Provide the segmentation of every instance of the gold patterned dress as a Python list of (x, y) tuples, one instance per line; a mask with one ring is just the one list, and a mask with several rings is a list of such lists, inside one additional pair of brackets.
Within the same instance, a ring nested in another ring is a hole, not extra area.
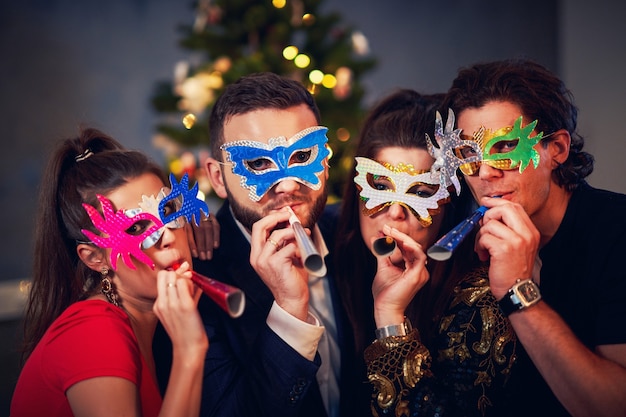
[(489, 288), (487, 268), (481, 267), (464, 277), (456, 287), (439, 325), (438, 331), (429, 349), (420, 342), (418, 330), (414, 329), (406, 336), (385, 338), (374, 342), (364, 351), (368, 370), (368, 377), (374, 388), (372, 398), (372, 412), (374, 416), (464, 416), (502, 416), (507, 414), (506, 383), (514, 365), (517, 340), (509, 321), (503, 314)]

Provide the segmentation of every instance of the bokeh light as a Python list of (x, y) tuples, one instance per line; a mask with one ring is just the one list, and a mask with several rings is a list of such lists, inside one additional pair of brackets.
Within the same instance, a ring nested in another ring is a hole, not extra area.
[(185, 127), (185, 128), (190, 129), (193, 127), (196, 121), (196, 116), (192, 113), (188, 113), (183, 117), (182, 122)]
[(322, 85), (327, 88), (331, 89), (335, 87), (337, 83), (337, 80), (335, 76), (331, 74), (325, 74), (322, 81)]
[(310, 62), (310, 58), (305, 54), (298, 54), (294, 60), (295, 65), (299, 68), (305, 68), (309, 66)]
[(302, 20), (302, 21), (305, 25), (310, 26), (314, 24), (315, 22), (315, 16), (311, 14), (307, 13), (303, 15)]
[(272, 0), (272, 3), (275, 8), (280, 9), (284, 8), (286, 5), (286, 0)]
[(348, 129), (343, 128), (339, 128), (338, 130), (337, 128), (336, 134), (339, 141), (344, 142), (348, 141), (350, 138), (350, 133)]
[(292, 60), (298, 55), (299, 51), (297, 47), (292, 45), (288, 46), (283, 49), (283, 57), (288, 60)]
[(314, 70), (309, 73), (309, 80), (314, 84), (319, 84), (323, 82), (324, 76), (323, 72), (319, 70)]

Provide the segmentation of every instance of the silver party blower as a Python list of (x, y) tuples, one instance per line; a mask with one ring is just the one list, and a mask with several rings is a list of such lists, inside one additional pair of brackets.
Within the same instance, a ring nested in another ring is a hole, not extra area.
[(295, 234), (297, 245), (299, 249), (304, 267), (312, 275), (318, 277), (326, 276), (327, 270), (323, 259), (315, 247), (314, 243), (306, 232), (300, 221), (291, 208), (292, 207), (286, 206), (291, 214), (289, 222)]

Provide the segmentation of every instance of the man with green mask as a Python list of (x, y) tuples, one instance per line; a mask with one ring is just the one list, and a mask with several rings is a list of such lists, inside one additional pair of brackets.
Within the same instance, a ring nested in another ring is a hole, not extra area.
[(460, 71), (447, 95), (444, 106), (453, 110), (465, 139), (463, 147), (455, 149), (456, 156), (462, 159), (461, 171), (477, 202), (488, 207), (477, 235), (475, 247), (480, 259), (489, 262), (490, 289), (508, 316), (523, 347), (507, 384), (511, 394), (511, 415), (559, 416), (572, 415), (626, 415), (626, 272), (621, 258), (626, 250), (626, 195), (592, 188), (584, 179), (593, 171), (593, 157), (582, 150), (584, 141), (576, 130), (577, 110), (563, 82), (545, 68), (531, 61), (508, 60), (475, 65)]

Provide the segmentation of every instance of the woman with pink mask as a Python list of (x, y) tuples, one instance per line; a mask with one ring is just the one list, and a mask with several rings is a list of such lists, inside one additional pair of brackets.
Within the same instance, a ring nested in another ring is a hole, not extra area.
[[(204, 360), (209, 343), (196, 307), (201, 291), (191, 282), (191, 254), (184, 229), (185, 223), (179, 208), (196, 207), (193, 198), (179, 200), (188, 191), (179, 189), (180, 184), (172, 184), (172, 189), (166, 188), (166, 179), (160, 167), (139, 152), (124, 149), (117, 141), (94, 129), (83, 129), (79, 136), (61, 142), (50, 158), (41, 187), (35, 239), (34, 270), (25, 319), (24, 364), (12, 399), (11, 417), (34, 416), (198, 416)], [(159, 320), (163, 324), (174, 344), (170, 385), (163, 397), (159, 391), (152, 351), (152, 339)]]

